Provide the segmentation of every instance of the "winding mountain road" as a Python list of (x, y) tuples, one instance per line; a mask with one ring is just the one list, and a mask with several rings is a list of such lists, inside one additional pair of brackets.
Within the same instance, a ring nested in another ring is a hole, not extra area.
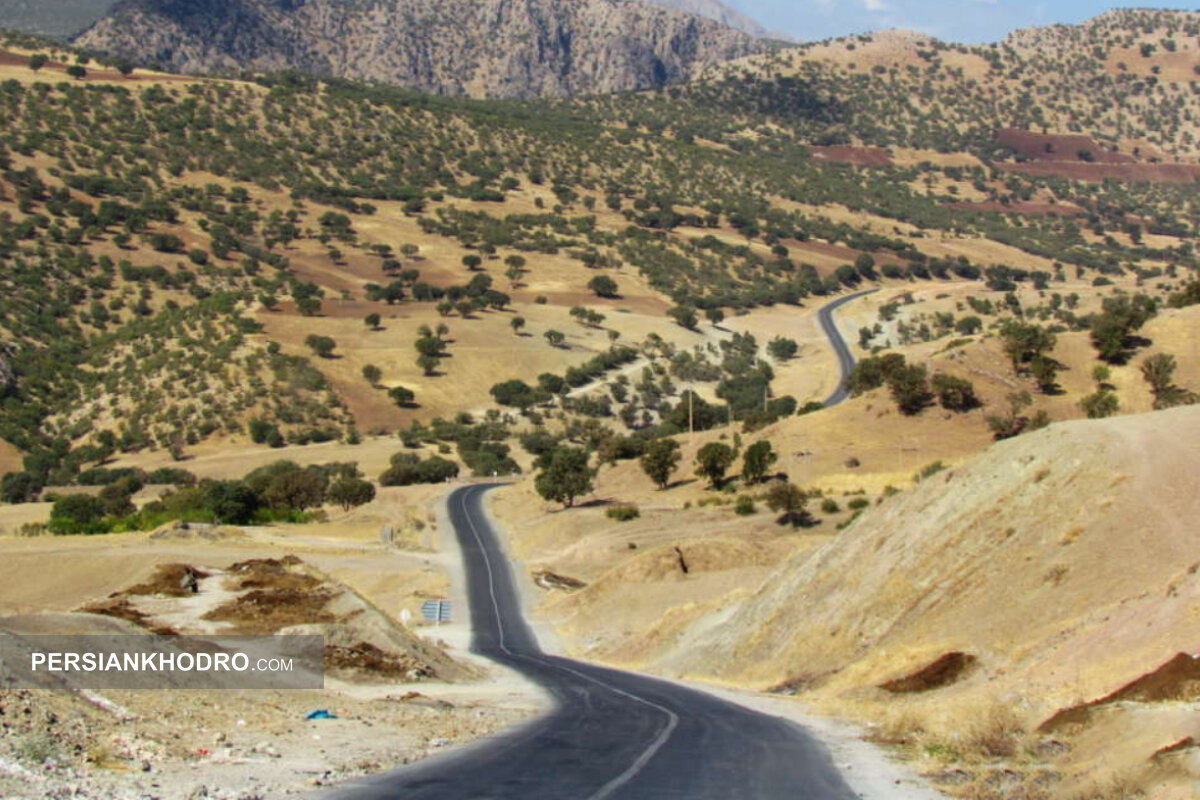
[(847, 343), (838, 329), (833, 314), (842, 307), (852, 301), (880, 290), (871, 289), (842, 297), (822, 307), (818, 312), (819, 323), (834, 350), (839, 362), (840, 377), (837, 389), (823, 402), (826, 407), (836, 406), (849, 398), (850, 394), (845, 384), (855, 365), (855, 360)]
[[(472, 650), (529, 678), (549, 693), (556, 704), (551, 712), (507, 733), (421, 763), (343, 785), (328, 796), (344, 800), (801, 800), (849, 800), (857, 796), (839, 774), (823, 745), (795, 724), (669, 682), (545, 654), (523, 616), (513, 573), (483, 507), (484, 495), (496, 485), (478, 485), (457, 489), (448, 500), (450, 518), (463, 554), (473, 634)], [(829, 407), (847, 400), (845, 381), (856, 363), (832, 316), (841, 307), (875, 289), (842, 297), (818, 310), (820, 323), (838, 358), (841, 376), (838, 389), (824, 402)]]
[(472, 650), (519, 672), (545, 689), (556, 702), (553, 711), (509, 732), (421, 763), (343, 785), (328, 796), (348, 800), (675, 800), (849, 800), (856, 797), (835, 768), (824, 746), (795, 724), (665, 681), (545, 654), (523, 616), (511, 568), (483, 509), (484, 496), (494, 485), (459, 488), (449, 498), (449, 513), (464, 557), (473, 635)]

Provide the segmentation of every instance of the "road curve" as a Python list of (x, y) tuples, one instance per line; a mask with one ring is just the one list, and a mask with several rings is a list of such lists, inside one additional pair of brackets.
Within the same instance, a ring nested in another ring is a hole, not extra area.
[(825, 407), (835, 406), (847, 400), (850, 396), (845, 384), (855, 366), (855, 360), (849, 346), (838, 329), (833, 315), (839, 308), (856, 299), (873, 293), (880, 290), (871, 289), (842, 297), (822, 307), (818, 312), (818, 318), (823, 331), (831, 343), (839, 362), (840, 376), (837, 388), (824, 402)]
[(823, 746), (797, 725), (664, 681), (544, 654), (522, 614), (512, 570), (483, 509), (484, 494), (496, 486), (482, 485), (458, 489), (449, 497), (449, 511), (464, 557), (473, 635), (472, 650), (523, 674), (544, 688), (556, 701), (553, 711), (504, 734), (413, 765), (343, 785), (327, 796), (346, 800), (673, 800), (849, 800), (856, 797), (841, 777)]

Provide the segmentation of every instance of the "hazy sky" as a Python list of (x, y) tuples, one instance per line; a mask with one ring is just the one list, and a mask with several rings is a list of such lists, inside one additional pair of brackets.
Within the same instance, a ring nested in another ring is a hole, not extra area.
[[(948, 40), (970, 43), (995, 42), (1014, 29), (1060, 22), (1079, 22), (1115, 7), (1130, 7), (1140, 4), (1131, 2), (1122, 6), (1087, 0), (905, 0), (724, 0), (729, 4), (753, 16), (770, 29), (789, 34), (801, 40), (812, 40), (872, 30), (892, 28), (912, 29)], [(1188, 3), (1154, 2), (1154, 7), (1194, 10), (1200, 7), (1200, 0), (1192, 0)]]

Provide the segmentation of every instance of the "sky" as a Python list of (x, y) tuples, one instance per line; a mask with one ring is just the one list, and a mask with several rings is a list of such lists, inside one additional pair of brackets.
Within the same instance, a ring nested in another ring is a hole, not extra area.
[[(757, 19), (770, 30), (784, 33), (803, 41), (807, 41), (890, 28), (915, 30), (944, 40), (965, 43), (984, 43), (998, 41), (1015, 29), (1058, 23), (1077, 23), (1114, 8), (1141, 5), (1133, 1), (1122, 5), (1084, 0), (916, 0), (724, 0), (729, 4)], [(1200, 9), (1200, 0), (1187, 3), (1157, 2), (1153, 7), (1192, 10)]]

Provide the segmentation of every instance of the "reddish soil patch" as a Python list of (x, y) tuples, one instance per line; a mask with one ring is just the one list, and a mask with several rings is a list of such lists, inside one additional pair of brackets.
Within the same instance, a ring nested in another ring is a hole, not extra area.
[(1086, 723), (1092, 711), (1100, 707), (1120, 702), (1142, 702), (1193, 701), (1200, 696), (1200, 659), (1185, 653), (1180, 653), (1158, 668), (1141, 676), (1102, 698), (1059, 711), (1039, 726), (1039, 732), (1051, 732), (1068, 725)]
[(1168, 164), (1093, 164), (1078, 162), (1029, 162), (1025, 163), (998, 163), (994, 165), (1001, 170), (1039, 176), (1056, 176), (1084, 182), (1102, 182), (1109, 179), (1125, 182), (1174, 183), (1192, 183), (1200, 179), (1200, 165), (1172, 163)]
[(1082, 135), (1064, 135), (1040, 134), (1009, 128), (998, 131), (998, 139), (1001, 145), (1015, 152), (1021, 157), (1034, 161), (1070, 162), (1107, 164), (1132, 163), (1136, 160), (1130, 155), (1114, 151), (1110, 146), (1102, 145), (1090, 137)]
[(1010, 213), (1032, 216), (1046, 215), (1067, 216), (1077, 216), (1087, 214), (1085, 210), (1073, 204), (1058, 204), (1021, 202), (1006, 204), (995, 202), (984, 202), (978, 203), (962, 202), (944, 204), (948, 207), (968, 211)]
[(872, 167), (888, 167), (894, 164), (892, 157), (886, 149), (874, 147), (856, 147), (844, 145), (832, 146), (809, 146), (814, 160), (836, 163)]
[[(156, 75), (152, 76), (138, 75), (123, 76), (115, 70), (97, 68), (93, 65), (85, 65), (87, 76), (81, 80), (95, 79), (109, 81), (119, 81), (140, 82), (144, 81), (195, 82), (200, 79), (177, 75)], [(8, 51), (0, 50), (0, 66), (21, 67), (27, 67), (29, 63), (29, 56), (15, 53)], [(42, 72), (53, 72), (65, 74), (67, 65), (56, 61), (48, 61), (46, 65), (42, 68)]]

